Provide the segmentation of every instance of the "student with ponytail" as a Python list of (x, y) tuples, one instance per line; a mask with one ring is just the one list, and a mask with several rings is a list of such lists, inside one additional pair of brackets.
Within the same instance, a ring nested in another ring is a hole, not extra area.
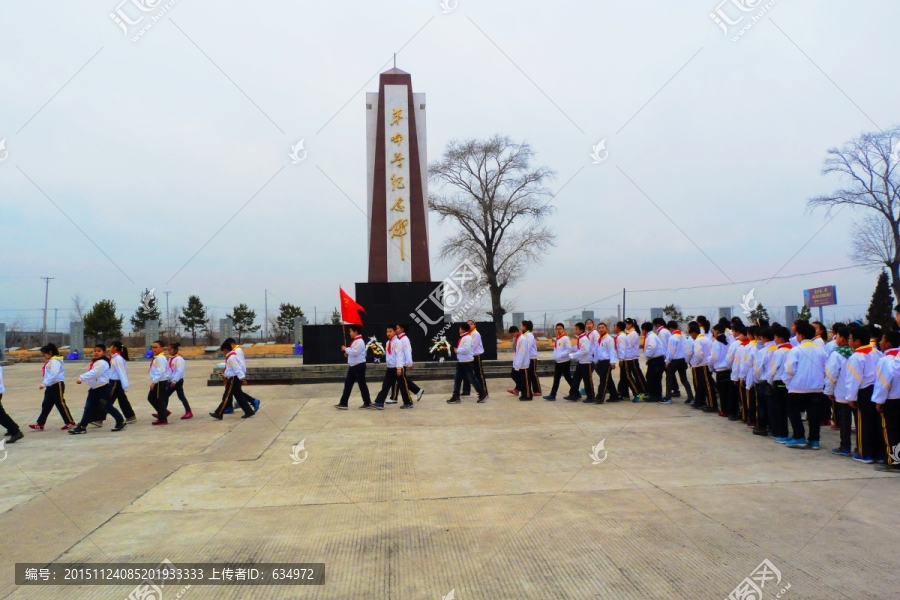
[(61, 429), (66, 430), (73, 429), (76, 425), (64, 398), (65, 390), (65, 372), (63, 364), (63, 357), (59, 355), (59, 351), (54, 344), (50, 343), (41, 348), (40, 351), (45, 360), (42, 370), (43, 379), (39, 389), (45, 391), (40, 414), (37, 421), (28, 426), (33, 430), (43, 430), (51, 410), (55, 405), (64, 423)]
[(127, 372), (127, 362), (125, 362), (130, 360), (127, 348), (119, 341), (111, 342), (110, 349), (110, 383), (111, 387), (109, 404), (112, 405), (118, 400), (122, 412), (125, 418), (126, 422), (131, 423), (137, 420), (135, 413), (126, 394), (130, 387)]

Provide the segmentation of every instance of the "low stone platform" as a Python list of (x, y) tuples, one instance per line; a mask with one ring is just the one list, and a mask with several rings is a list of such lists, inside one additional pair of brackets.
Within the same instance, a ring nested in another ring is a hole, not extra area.
[[(347, 364), (335, 364), (331, 365), (292, 365), (257, 367), (247, 367), (247, 380), (256, 385), (291, 385), (315, 383), (329, 383), (344, 382), (347, 370)], [(416, 363), (408, 376), (415, 380), (453, 380), (456, 367), (456, 361)], [(512, 365), (510, 360), (484, 361), (483, 367), (485, 378), (509, 378)], [(552, 359), (538, 359), (538, 375), (542, 377), (552, 377), (555, 363)], [(383, 375), (384, 363), (376, 365), (370, 363), (367, 368), (368, 379), (380, 379)], [(222, 386), (222, 380), (215, 368), (207, 381), (207, 386)]]

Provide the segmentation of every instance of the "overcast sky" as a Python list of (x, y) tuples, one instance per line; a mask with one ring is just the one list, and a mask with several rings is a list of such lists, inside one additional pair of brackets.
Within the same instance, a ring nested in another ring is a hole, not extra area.
[[(39, 328), (45, 276), (51, 276), (49, 307), (60, 309), (59, 329), (65, 328), (73, 293), (91, 302), (110, 297), (128, 318), (142, 289), (170, 290), (172, 307), (196, 293), (221, 316), (240, 301), (261, 311), (268, 288), (270, 311), (282, 300), (322, 314), (337, 305), (339, 284), (349, 291), (366, 277), (365, 91), (377, 91), (377, 74), (387, 68), (395, 51), (398, 67), (412, 74), (414, 91), (428, 94), (428, 159), (436, 160), (450, 139), (504, 134), (531, 143), (538, 163), (554, 169), (556, 247), (508, 295), (535, 321), (566, 318), (588, 305), (601, 316), (615, 313), (621, 290), (667, 289), (720, 284), (848, 267), (850, 209), (827, 224), (824, 212), (807, 213), (805, 199), (832, 190), (837, 182), (820, 174), (826, 150), (862, 133), (900, 124), (897, 31), (900, 3), (890, 0), (779, 0), (735, 43), (732, 38), (764, 5), (744, 14), (729, 0), (720, 9), (732, 19), (747, 15), (726, 34), (710, 17), (718, 0), (566, 2), (460, 0), (446, 15), (437, 0), (322, 3), (299, 1), (178, 0), (136, 43), (131, 39), (164, 5), (144, 14), (129, 0), (120, 9), (133, 20), (147, 15), (126, 34), (110, 17), (119, 0), (72, 2), (0, 1), (0, 136), (9, 155), (0, 165), (0, 322), (22, 318)], [(802, 277), (702, 289), (628, 294), (628, 305), (642, 310), (675, 302), (693, 313), (737, 305), (752, 286), (757, 299), (772, 307), (802, 304), (802, 289), (836, 283), (841, 306), (825, 315), (863, 315), (877, 276), (870, 271), (850, 269)], [(432, 220), (432, 267), (436, 279), (456, 265), (438, 262), (439, 242), (451, 229)], [(590, 148), (605, 137), (609, 158), (593, 165)], [(294, 165), (287, 153), (303, 137), (308, 158)]]

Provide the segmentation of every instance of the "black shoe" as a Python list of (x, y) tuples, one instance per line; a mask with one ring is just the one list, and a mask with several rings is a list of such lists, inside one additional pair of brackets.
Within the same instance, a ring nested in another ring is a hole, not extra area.
[(80, 425), (79, 425), (69, 431), (70, 434), (82, 434), (86, 433), (86, 429), (84, 428)]
[(404, 404), (399, 408), (402, 409), (410, 409), (414, 408), (414, 405), (410, 403), (411, 404)]
[(672, 399), (673, 398), (680, 398), (681, 396), (680, 392), (678, 391), (675, 392), (671, 394)]
[[(690, 397), (686, 399), (684, 403), (687, 404), (693, 404), (694, 400), (694, 398), (692, 397)], [(675, 397), (674, 394), (673, 397)]]
[(7, 435), (11, 435), (7, 441), (9, 443), (14, 443), (19, 440), (24, 438), (24, 433), (23, 435), (22, 431), (17, 431), (19, 432), (9, 434)]
[(471, 393), (469, 392), (464, 392), (460, 394), (460, 396), (465, 397), (467, 397), (471, 395)]
[(455, 395), (446, 401), (449, 404), (460, 404), (461, 400), (459, 396)]
[(606, 403), (605, 402), (605, 401), (601, 399), (598, 399), (593, 401), (594, 404), (598, 404), (598, 405)]
[(621, 398), (617, 397), (612, 397), (607, 400), (607, 402), (621, 402)]
[(120, 422), (122, 423), (118, 423), (110, 430), (113, 432), (119, 432), (125, 429), (127, 425), (128, 424), (124, 421)]
[(255, 416), (255, 413), (253, 412), (249, 413), (246, 413), (240, 418), (245, 419), (250, 418)]
[(569, 395), (564, 397), (565, 400), (574, 401), (582, 400), (580, 395), (576, 396)]
[(522, 401), (532, 401), (533, 398), (531, 397), (525, 398), (527, 397), (519, 397), (519, 400)]
[(374, 403), (373, 408), (376, 410), (383, 410), (384, 408), (383, 404)]
[(594, 400), (590, 398), (587, 398), (581, 401), (584, 403), (594, 403)]
[(738, 415), (728, 415), (728, 420), (731, 421), (738, 421), (740, 420), (740, 416)]
[(479, 397), (477, 401), (477, 403), (484, 403), (487, 397), (487, 394), (481, 394), (483, 395), (479, 395)]
[(874, 464), (874, 470), (882, 472), (900, 472), (900, 465), (896, 464), (892, 465), (882, 464)]
[(341, 410), (348, 410), (348, 406), (347, 405), (343, 405), (339, 404), (338, 405), (334, 405), (335, 408)]
[(718, 409), (716, 407), (706, 406), (702, 408), (702, 411), (707, 413), (711, 413), (713, 412), (718, 413)]
[(762, 428), (756, 427), (757, 428), (753, 428), (752, 432), (754, 435), (763, 436), (767, 436), (768, 434), (766, 428)]
[(361, 409), (371, 409), (373, 408), (372, 404), (365, 404), (357, 408)]
[(209, 413), (210, 416), (218, 420), (223, 420), (223, 416), (219, 415), (218, 415), (215, 413)]

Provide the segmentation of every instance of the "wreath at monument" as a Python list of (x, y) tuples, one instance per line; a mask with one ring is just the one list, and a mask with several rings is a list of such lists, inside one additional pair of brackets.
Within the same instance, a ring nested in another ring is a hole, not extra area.
[(442, 337), (433, 344), (430, 350), (433, 359), (438, 360), (438, 362), (444, 362), (445, 358), (450, 358), (452, 355), (452, 350), (450, 345), (445, 336), (440, 336)]
[(367, 345), (367, 351), (373, 356), (373, 364), (379, 364), (384, 357), (385, 353), (384, 346), (379, 342), (375, 336), (371, 336)]

